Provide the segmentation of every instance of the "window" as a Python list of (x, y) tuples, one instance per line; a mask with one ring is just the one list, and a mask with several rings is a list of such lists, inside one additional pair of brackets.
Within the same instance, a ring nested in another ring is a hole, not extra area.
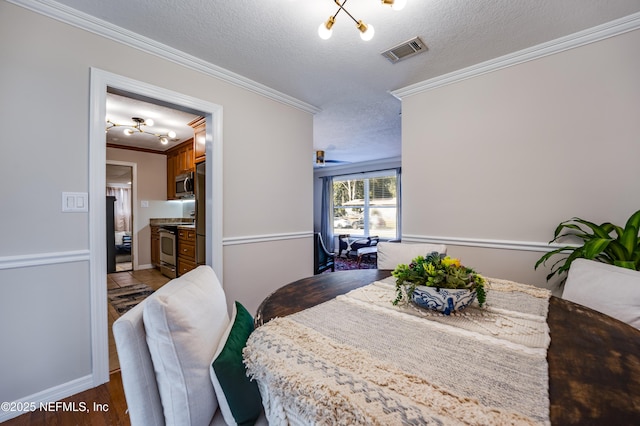
[(377, 236), (383, 239), (393, 239), (398, 238), (398, 182), (396, 170), (386, 170), (388, 171), (333, 177), (333, 206), (332, 211), (333, 235), (346, 234), (346, 233), (357, 236)]

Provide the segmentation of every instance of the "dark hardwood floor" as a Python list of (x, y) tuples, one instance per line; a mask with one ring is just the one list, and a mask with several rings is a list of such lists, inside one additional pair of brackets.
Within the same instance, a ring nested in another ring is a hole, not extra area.
[(49, 426), (53, 425), (66, 426), (105, 426), (109, 425), (116, 426), (126, 426), (130, 424), (120, 371), (111, 372), (109, 382), (97, 387), (77, 394), (56, 403), (48, 404), (48, 411), (37, 410), (3, 422), (1, 426)]

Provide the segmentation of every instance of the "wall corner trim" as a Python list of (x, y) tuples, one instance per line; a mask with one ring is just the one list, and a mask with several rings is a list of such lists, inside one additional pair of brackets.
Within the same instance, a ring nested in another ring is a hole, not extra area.
[(640, 13), (635, 13), (619, 19), (554, 40), (487, 61), (398, 89), (388, 92), (400, 100), (407, 97), (492, 72), (548, 56), (635, 30), (640, 29)]

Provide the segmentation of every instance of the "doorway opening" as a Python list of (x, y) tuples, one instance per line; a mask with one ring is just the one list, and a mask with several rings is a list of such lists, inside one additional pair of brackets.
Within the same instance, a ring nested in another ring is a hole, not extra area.
[(134, 178), (132, 165), (120, 164), (113, 162), (107, 162), (106, 169), (106, 196), (114, 198), (107, 200), (107, 211), (113, 210), (111, 215), (107, 214), (106, 221), (107, 229), (113, 233), (113, 242), (107, 233), (107, 273), (133, 271), (133, 257), (137, 253), (133, 249), (133, 242), (137, 240), (133, 224), (134, 211), (133, 206)]
[[(206, 208), (205, 241), (206, 254), (205, 263), (213, 268), (219, 278), (223, 283), (222, 222), (222, 139), (222, 107), (216, 104), (101, 70), (92, 68), (91, 73), (90, 143), (89, 148), (90, 157), (89, 184), (91, 197), (89, 218), (91, 259), (90, 264), (91, 296), (92, 376), (94, 387), (107, 382), (109, 377), (108, 325), (106, 283), (107, 277), (106, 246), (106, 162), (105, 125), (107, 92), (117, 91), (137, 99), (149, 101), (184, 111), (189, 111), (205, 117), (206, 123), (205, 145), (206, 161), (206, 189), (205, 204)], [(136, 240), (132, 240), (132, 245), (135, 251)], [(136, 227), (134, 214), (134, 228)], [(134, 194), (134, 202), (137, 207)]]

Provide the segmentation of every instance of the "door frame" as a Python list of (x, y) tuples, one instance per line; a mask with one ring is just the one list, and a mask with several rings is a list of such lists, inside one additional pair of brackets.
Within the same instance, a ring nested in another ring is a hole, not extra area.
[(220, 105), (92, 67), (90, 71), (89, 169), (89, 236), (90, 258), (89, 278), (90, 284), (90, 300), (92, 371), (93, 384), (96, 386), (109, 381), (107, 301), (106, 284), (107, 269), (106, 264), (106, 240), (105, 227), (106, 221), (105, 202), (106, 184), (105, 178), (106, 168), (106, 151), (105, 134), (106, 98), (108, 87), (120, 90), (200, 113), (206, 117), (206, 173), (207, 177), (206, 194), (206, 264), (212, 267), (223, 286), (223, 254), (222, 245), (223, 181), (222, 159), (223, 145), (223, 109)]

